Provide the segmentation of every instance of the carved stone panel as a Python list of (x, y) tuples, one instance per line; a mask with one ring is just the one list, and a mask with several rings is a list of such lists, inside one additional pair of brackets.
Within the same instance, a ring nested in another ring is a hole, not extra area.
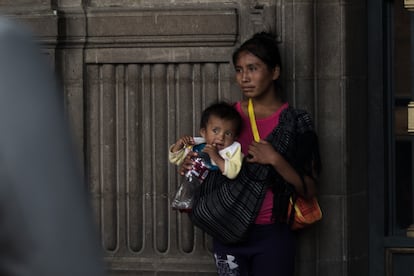
[(123, 270), (128, 264), (128, 269), (141, 269), (157, 264), (156, 270), (183, 271), (198, 267), (199, 271), (207, 273), (214, 271), (207, 237), (199, 230), (192, 226), (187, 216), (172, 210), (170, 204), (180, 180), (176, 168), (167, 162), (168, 146), (180, 135), (185, 133), (197, 135), (201, 110), (208, 104), (229, 95), (228, 82), (229, 63), (185, 63), (143, 64), (87, 64), (87, 88), (85, 102), (87, 174), (91, 188), (93, 203), (101, 233), (102, 244), (109, 262), (114, 270)]

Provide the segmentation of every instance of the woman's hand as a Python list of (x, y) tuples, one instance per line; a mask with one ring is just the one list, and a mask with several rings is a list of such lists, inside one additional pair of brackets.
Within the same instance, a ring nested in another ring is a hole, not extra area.
[(295, 170), (286, 160), (281, 154), (277, 152), (269, 142), (262, 140), (258, 142), (253, 142), (249, 147), (248, 151), (250, 158), (247, 158), (247, 162), (253, 162), (261, 164), (268, 164), (272, 166), (287, 182), (293, 185), (298, 193), (306, 198), (310, 198), (316, 194), (316, 184), (314, 179), (308, 176), (304, 176), (305, 185), (307, 186), (307, 192), (305, 195), (304, 186), (301, 179), (299, 175)]
[(268, 142), (264, 140), (261, 140), (258, 142), (253, 141), (251, 145), (249, 146), (248, 153), (249, 154), (247, 160), (249, 162), (263, 164), (269, 164), (275, 167), (276, 167), (277, 163), (281, 156), (278, 152), (276, 152), (272, 145)]
[(198, 155), (198, 153), (193, 151), (190, 151), (186, 156), (184, 160), (179, 169), (179, 171), (180, 175), (184, 175), (188, 172), (187, 171), (191, 170), (194, 163), (194, 162), (192, 159), (192, 157), (194, 157)]

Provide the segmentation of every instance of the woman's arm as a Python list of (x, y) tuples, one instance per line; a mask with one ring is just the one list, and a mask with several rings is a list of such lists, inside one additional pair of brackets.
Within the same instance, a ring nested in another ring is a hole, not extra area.
[[(282, 155), (277, 152), (269, 142), (262, 140), (258, 142), (254, 142), (249, 146), (249, 150), (248, 152), (250, 156), (246, 161), (262, 164), (267, 164), (272, 165), (277, 172), (289, 183), (293, 185), (297, 193), (306, 198), (309, 198), (316, 195), (316, 183), (315, 179), (316, 177), (315, 172), (313, 176), (304, 175), (303, 179), (305, 183), (303, 186), (302, 180), (299, 174), (286, 160)], [(306, 193), (304, 187), (306, 184)]]

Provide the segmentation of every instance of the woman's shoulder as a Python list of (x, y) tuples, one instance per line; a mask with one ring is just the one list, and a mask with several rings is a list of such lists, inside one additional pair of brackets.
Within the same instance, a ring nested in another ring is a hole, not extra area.
[(247, 107), (247, 100), (242, 100), (244, 99), (240, 100), (239, 100), (233, 103), (233, 106), (236, 108), (241, 108), (239, 109), (243, 108), (243, 106)]
[(247, 104), (242, 100), (235, 102), (233, 105), (236, 110), (243, 118), (246, 116), (247, 116)]
[(281, 116), (281, 120), (290, 121), (288, 122), (295, 123), (296, 125), (299, 129), (303, 129), (304, 131), (309, 130), (313, 130), (313, 119), (310, 113), (306, 110), (289, 106), (282, 112)]

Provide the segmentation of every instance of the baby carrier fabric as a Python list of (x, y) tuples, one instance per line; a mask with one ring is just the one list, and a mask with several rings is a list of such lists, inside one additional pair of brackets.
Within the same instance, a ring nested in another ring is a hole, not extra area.
[[(287, 215), (290, 197), (295, 193), (293, 186), (285, 181), (270, 165), (263, 165), (244, 161), (240, 173), (236, 179), (231, 180), (217, 172), (211, 172), (200, 187), (191, 213), (190, 218), (195, 225), (220, 241), (227, 244), (236, 243), (245, 240), (249, 229), (258, 214), (265, 195), (268, 188), (271, 187), (274, 193), (273, 220), (288, 223)], [(303, 178), (303, 174), (312, 175), (312, 164), (320, 165), (318, 144), (311, 117), (306, 111), (296, 109), (289, 107), (281, 113), (278, 125), (266, 139), (297, 171)]]

